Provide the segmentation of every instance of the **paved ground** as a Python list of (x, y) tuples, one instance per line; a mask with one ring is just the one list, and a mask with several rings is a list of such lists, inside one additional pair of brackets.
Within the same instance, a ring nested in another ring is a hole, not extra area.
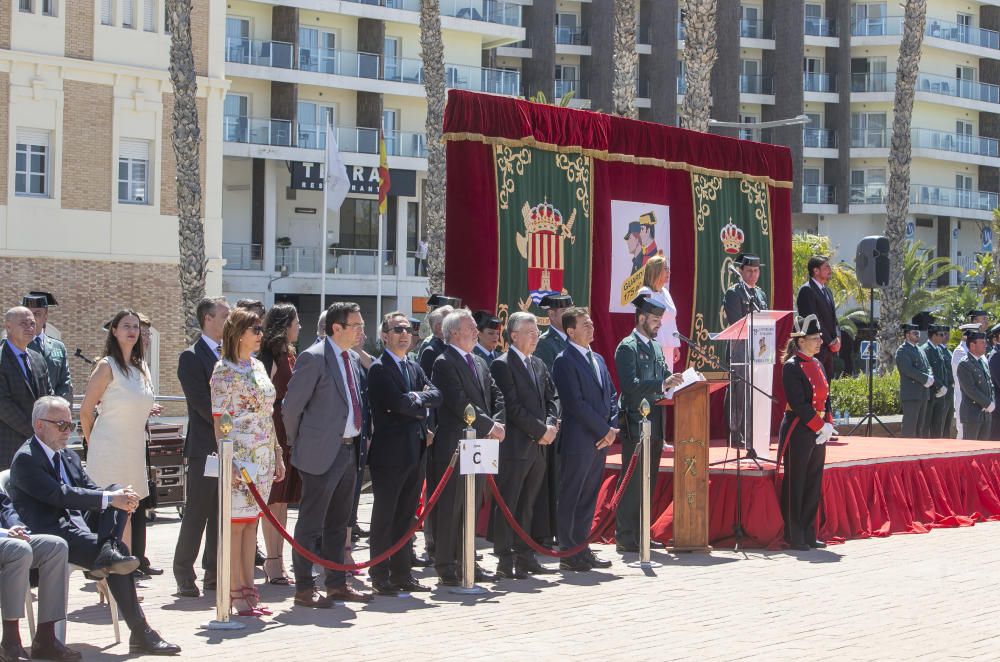
[[(968, 528), (853, 542), (811, 553), (715, 552), (710, 555), (671, 556), (660, 550), (653, 557), (665, 565), (649, 573), (627, 567), (611, 548), (597, 546), (598, 552), (616, 561), (612, 570), (498, 583), (488, 595), (472, 598), (437, 591), (414, 598), (380, 598), (364, 608), (341, 606), (319, 612), (291, 607), (292, 589), (265, 585), (260, 589), (276, 613), (266, 620), (243, 619), (249, 626), (239, 634), (207, 632), (198, 627), (213, 616), (214, 596), (178, 600), (169, 574), (140, 585), (149, 621), (169, 640), (182, 645), (184, 659), (404, 660), (482, 658), (505, 660), (718, 660), (759, 659), (830, 660), (1000, 659), (1000, 554), (996, 551), (1000, 522)], [(69, 643), (91, 660), (116, 660), (128, 657), (127, 640), (115, 646), (108, 613), (77, 572), (71, 580)], [(177, 523), (172, 510), (165, 510), (150, 532), (150, 555), (156, 564), (169, 569)], [(494, 559), (487, 552), (485, 565), (492, 568)]]

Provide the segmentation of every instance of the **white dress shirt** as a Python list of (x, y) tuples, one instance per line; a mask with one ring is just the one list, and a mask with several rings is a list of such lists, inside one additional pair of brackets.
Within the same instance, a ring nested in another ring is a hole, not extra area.
[(600, 369), (596, 359), (591, 360), (588, 355), (593, 356), (593, 351), (590, 349), (579, 345), (569, 340), (569, 345), (581, 353), (586, 361), (591, 364), (599, 383), (603, 386), (603, 381)]
[[(50, 465), (54, 467), (54, 459), (56, 451), (52, 449), (35, 436), (35, 439), (39, 444), (46, 456)], [(62, 482), (71, 486), (71, 482), (66, 471), (65, 462), (60, 462), (61, 478)], [(102, 494), (102, 503), (101, 510), (107, 509), (111, 500), (111, 492), (105, 491)]]
[(215, 355), (221, 357), (220, 344), (211, 338), (202, 333), (201, 338)]

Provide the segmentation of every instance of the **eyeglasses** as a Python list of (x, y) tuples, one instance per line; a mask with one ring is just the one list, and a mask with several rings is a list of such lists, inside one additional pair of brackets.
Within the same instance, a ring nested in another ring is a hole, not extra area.
[(251, 331), (256, 335), (262, 335), (263, 333), (263, 326), (259, 325), (255, 325), (250, 328)]
[(66, 432), (70, 430), (74, 427), (74, 423), (71, 421), (43, 419), (38, 419), (45, 422), (55, 425), (57, 429), (61, 432)]
[(395, 326), (389, 328), (389, 331), (396, 334), (413, 334), (413, 329), (409, 326)]
[(365, 327), (365, 323), (363, 322), (360, 322), (356, 323), (350, 323), (343, 325), (344, 327), (349, 328), (359, 328), (363, 329)]

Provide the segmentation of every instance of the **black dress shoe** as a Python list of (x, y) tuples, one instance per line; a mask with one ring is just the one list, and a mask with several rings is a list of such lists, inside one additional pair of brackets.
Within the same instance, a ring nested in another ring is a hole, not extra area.
[(793, 544), (789, 544), (791, 549), (797, 551), (810, 551), (811, 547), (807, 544), (803, 543), (797, 543)]
[(435, 563), (434, 558), (430, 556), (420, 557), (415, 554), (411, 554), (411, 567), (432, 567)]
[(590, 571), (592, 568), (590, 564), (584, 559), (578, 557), (576, 558), (565, 558), (560, 560), (559, 569), (563, 571), (568, 571), (581, 572)]
[(807, 542), (807, 545), (811, 548), (827, 548), (827, 543), (820, 541), (815, 540)]
[(387, 579), (372, 580), (372, 588), (377, 595), (390, 596), (397, 596), (399, 591), (394, 583)]
[(622, 544), (618, 543), (620, 544), (616, 544), (616, 552), (620, 554), (631, 553), (639, 553), (640, 549), (638, 544)]
[(142, 654), (160, 656), (175, 655), (181, 652), (181, 648), (174, 644), (169, 643), (163, 640), (157, 632), (146, 626), (144, 629), (132, 631), (129, 640), (129, 652), (132, 654)]
[(398, 591), (407, 593), (424, 592), (428, 592), (432, 590), (430, 588), (420, 583), (412, 577), (410, 577), (402, 581), (394, 582), (395, 587)]
[(492, 582), (496, 581), (496, 575), (482, 568), (477, 565), (475, 568), (474, 579), (475, 582)]
[(129, 575), (139, 567), (139, 560), (133, 556), (122, 554), (117, 547), (112, 541), (107, 541), (101, 548), (94, 562), (91, 572), (95, 574), (103, 570), (107, 574)]
[(612, 561), (601, 559), (594, 554), (592, 550), (588, 550), (584, 552), (587, 561), (593, 568), (601, 568), (603, 569), (612, 567)]
[(138, 569), (146, 575), (153, 576), (158, 576), (164, 574), (164, 570), (160, 568), (153, 567), (147, 564), (140, 564)]
[(31, 659), (27, 652), (20, 644), (17, 644), (7, 647), (0, 648), (0, 659), (11, 662), (15, 662), (26, 661)]
[(38, 642), (33, 642), (31, 649), (31, 659), (38, 660), (52, 660), (60, 662), (75, 662), (82, 659), (82, 654), (67, 647), (56, 639), (40, 645)]
[(543, 566), (537, 559), (532, 558), (528, 560), (517, 560), (515, 563), (515, 567), (520, 568), (526, 573), (534, 575), (541, 575), (554, 574), (558, 571)]
[(352, 528), (352, 537), (356, 536), (359, 538), (369, 538), (370, 532), (355, 524)]
[(254, 563), (255, 567), (259, 567), (264, 565), (266, 558), (258, 546), (255, 551), (255, 559)]
[(454, 587), (461, 586), (462, 584), (461, 580), (456, 573), (446, 573), (439, 576), (438, 584), (441, 586)]
[(496, 578), (505, 579), (526, 579), (530, 576), (523, 568), (514, 566), (513, 563), (506, 563), (498, 566), (495, 576)]
[(200, 592), (197, 586), (193, 580), (187, 580), (189, 581), (179, 582), (177, 586), (177, 590), (174, 594), (175, 596), (182, 597), (196, 598), (200, 596)]

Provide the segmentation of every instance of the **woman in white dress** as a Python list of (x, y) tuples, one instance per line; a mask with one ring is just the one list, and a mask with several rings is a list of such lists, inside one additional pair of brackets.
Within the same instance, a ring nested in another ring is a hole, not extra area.
[[(141, 499), (148, 497), (148, 469), (146, 461), (146, 423), (154, 404), (154, 395), (151, 378), (144, 358), (143, 345), (140, 341), (140, 319), (135, 311), (123, 310), (115, 315), (110, 324), (104, 350), (104, 357), (99, 361), (89, 380), (80, 413), (84, 438), (87, 445), (87, 472), (97, 485), (106, 486), (115, 483), (132, 488)], [(129, 524), (123, 536), (124, 543), (131, 548), (131, 528)]]
[(670, 267), (665, 257), (657, 255), (650, 258), (646, 264), (643, 279), (643, 287), (639, 290), (638, 295), (646, 294), (654, 301), (664, 306), (666, 310), (662, 316), (662, 323), (656, 339), (663, 349), (664, 357), (672, 372), (680, 357), (680, 340), (673, 335), (677, 330), (676, 316), (677, 310), (668, 288), (670, 275)]

